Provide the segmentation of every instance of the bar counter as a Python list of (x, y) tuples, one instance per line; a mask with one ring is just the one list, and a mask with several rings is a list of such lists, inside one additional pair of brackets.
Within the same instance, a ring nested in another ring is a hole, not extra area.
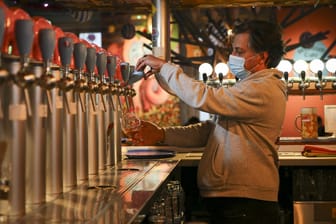
[[(122, 146), (123, 158), (122, 162), (116, 166), (107, 169), (96, 177), (92, 177), (85, 183), (68, 192), (64, 193), (58, 198), (43, 205), (32, 206), (28, 207), (26, 216), (18, 220), (13, 220), (14, 223), (79, 223), (141, 223), (141, 217), (147, 213), (151, 204), (160, 190), (171, 177), (178, 167), (197, 167), (199, 161), (202, 155), (203, 148), (182, 148), (163, 146), (159, 147), (149, 146)], [(305, 157), (300, 154), (305, 145), (289, 145), (285, 144), (280, 146), (279, 155), (280, 166), (308, 166), (306, 167), (336, 166), (336, 157)], [(129, 159), (125, 155), (128, 150), (145, 150), (143, 149), (172, 150), (176, 152), (175, 156), (169, 158), (153, 159)], [(328, 148), (336, 149), (336, 145), (328, 145)], [(4, 220), (8, 223), (12, 222), (12, 220)]]
[(123, 160), (119, 165), (106, 170), (95, 177), (90, 178), (88, 182), (75, 188), (52, 201), (48, 202), (43, 205), (28, 206), (26, 215), (20, 219), (6, 220), (1, 217), (0, 223), (37, 223), (41, 224), (58, 223), (97, 223), (101, 224), (108, 223), (118, 224), (137, 223), (136, 220), (141, 213), (146, 213), (152, 200), (169, 178), (178, 164), (179, 160), (173, 159), (171, 160), (139, 160), (135, 161), (127, 160)]
[[(300, 155), (304, 147), (304, 144), (298, 144), (292, 145), (285, 143), (287, 144), (281, 144), (278, 153), (280, 166), (336, 166), (336, 155), (332, 157), (328, 156), (324, 157), (307, 157)], [(123, 147), (124, 155), (127, 150), (144, 150), (142, 149), (172, 150), (176, 152), (176, 156), (172, 158), (179, 160), (179, 166), (197, 166), (200, 159), (201, 159), (203, 148), (184, 148), (164, 146), (157, 147), (155, 146), (126, 146), (128, 147)], [(336, 149), (336, 145), (313, 144), (320, 147), (326, 147), (330, 149)]]

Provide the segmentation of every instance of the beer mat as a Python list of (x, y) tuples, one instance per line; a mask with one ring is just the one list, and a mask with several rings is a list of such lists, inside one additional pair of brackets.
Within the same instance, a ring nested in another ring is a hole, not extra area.
[(137, 149), (135, 150), (128, 150), (125, 155), (126, 155), (127, 158), (132, 159), (154, 159), (165, 158), (174, 157), (176, 153), (174, 152), (176, 151), (168, 150), (161, 150), (149, 149), (145, 149), (141, 150)]
[(334, 149), (326, 148), (317, 146), (309, 145), (305, 145), (303, 151), (301, 152), (302, 156), (311, 157), (336, 157), (336, 150)]

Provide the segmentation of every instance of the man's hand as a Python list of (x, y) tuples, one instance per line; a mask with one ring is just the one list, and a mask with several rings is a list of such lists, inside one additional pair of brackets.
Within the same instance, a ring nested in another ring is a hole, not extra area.
[(149, 146), (156, 145), (164, 140), (164, 130), (155, 124), (151, 122), (142, 120), (140, 128), (138, 132), (134, 137), (134, 145), (141, 145), (145, 146), (145, 145)]

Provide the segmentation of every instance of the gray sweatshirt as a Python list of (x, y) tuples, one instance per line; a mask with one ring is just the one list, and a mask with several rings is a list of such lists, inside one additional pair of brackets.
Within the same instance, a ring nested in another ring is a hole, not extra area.
[(277, 145), (276, 141), (280, 135), (285, 113), (286, 101), (285, 83), (281, 80), (282, 73), (275, 69), (266, 69), (252, 74), (230, 87), (214, 88), (206, 85), (201, 81), (189, 78), (178, 66), (167, 63), (162, 66), (160, 73), (155, 76), (161, 85), (170, 92), (175, 94), (183, 101), (190, 106), (209, 113), (219, 115), (217, 122), (207, 121), (200, 124), (188, 126), (165, 127), (165, 144), (184, 147), (195, 147), (206, 146), (198, 168), (198, 186), (202, 197), (242, 197), (270, 201), (277, 201), (279, 185)]

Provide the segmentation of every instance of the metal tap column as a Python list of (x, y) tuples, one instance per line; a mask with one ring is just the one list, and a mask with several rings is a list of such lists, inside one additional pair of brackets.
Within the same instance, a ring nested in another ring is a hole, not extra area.
[[(30, 95), (32, 98), (32, 116), (28, 119), (27, 140), (27, 152), (26, 159), (27, 157), (26, 174), (26, 196), (27, 194), (26, 204), (33, 206), (34, 205), (38, 205), (46, 201), (46, 153), (47, 123), (48, 107), (46, 103), (47, 95), (50, 96), (49, 90), (56, 85), (55, 81), (49, 73), (52, 56), (55, 46), (55, 32), (51, 29), (40, 29), (35, 37), (35, 41), (39, 48), (43, 59), (43, 65), (40, 61), (31, 63), (32, 69), (36, 78), (36, 85), (30, 89)], [(51, 102), (49, 101), (50, 110), (51, 108)]]
[(12, 169), (9, 195), (10, 215), (17, 216), (22, 216), (25, 212), (25, 203), (26, 199), (25, 188), (26, 184), (25, 180), (26, 154), (26, 138), (25, 134), (27, 113), (30, 109), (26, 99), (26, 106), (24, 103), (24, 98), (22, 88), (25, 88), (31, 85), (31, 80), (32, 76), (26, 71), (27, 61), (32, 48), (33, 38), (33, 20), (17, 20), (15, 23), (15, 35), (21, 59), (21, 66), (17, 67), (14, 63), (10, 65), (9, 70), (16, 85), (12, 85), (10, 89), (10, 94), (11, 98), (9, 108), (9, 120), (11, 121), (10, 130), (12, 139), (10, 139), (12, 154)]
[(68, 37), (63, 37), (59, 39), (59, 44), (58, 44), (62, 65), (62, 77), (59, 83), (59, 87), (62, 91), (63, 95), (63, 100), (66, 105), (66, 107), (63, 111), (64, 124), (63, 128), (63, 191), (67, 191), (72, 189), (77, 185), (76, 166), (76, 135), (75, 131), (76, 111), (76, 104), (72, 101), (74, 101), (74, 91), (73, 93), (74, 82), (72, 76), (69, 71), (69, 68), (73, 52), (73, 39)]
[[(47, 152), (46, 179), (46, 200), (49, 201), (54, 199), (60, 195), (63, 191), (63, 176), (62, 171), (63, 167), (63, 133), (62, 129), (63, 121), (63, 103), (62, 96), (60, 96), (61, 90), (58, 88), (54, 88), (50, 90), (50, 97), (52, 102), (50, 112), (48, 115), (47, 143)], [(52, 77), (54, 78), (55, 83), (59, 83), (61, 74), (60, 67), (52, 67), (50, 72)], [(57, 41), (55, 35), (55, 44), (57, 47), (53, 50), (58, 52), (58, 39)]]
[(97, 128), (97, 117), (96, 104), (95, 89), (98, 87), (94, 79), (94, 70), (96, 63), (97, 57), (96, 53), (96, 49), (92, 47), (88, 47), (87, 50), (86, 66), (88, 74), (88, 83), (90, 102), (88, 105), (88, 111), (87, 116), (88, 122), (88, 154), (89, 158), (88, 165), (88, 172), (89, 176), (94, 176), (98, 174), (98, 152), (97, 147), (98, 143), (97, 136), (98, 131)]
[(86, 107), (87, 97), (87, 93), (88, 88), (87, 83), (83, 76), (83, 70), (86, 58), (87, 53), (87, 49), (84, 43), (76, 43), (74, 46), (75, 75), (76, 76), (75, 85), (75, 90), (77, 97), (77, 123), (76, 127), (77, 139), (77, 177), (78, 181), (86, 181), (88, 178), (88, 152), (87, 129), (88, 129), (86, 113), (87, 111)]
[(114, 140), (113, 136), (114, 126), (114, 117), (117, 110), (118, 112), (118, 106), (117, 102), (112, 98), (116, 97), (114, 95), (114, 82), (113, 84), (114, 79), (115, 71), (116, 73), (117, 60), (116, 56), (107, 55), (107, 70), (109, 78), (109, 86), (110, 92), (109, 90), (109, 95), (111, 103), (111, 109), (112, 109), (108, 115), (106, 115), (110, 117), (108, 118), (109, 122), (105, 125), (107, 125), (106, 129), (107, 133), (107, 138), (106, 140), (107, 144), (106, 148), (107, 147), (106, 151), (107, 155), (106, 165), (109, 167), (114, 165), (115, 164), (114, 151)]
[(106, 131), (105, 118), (104, 114), (107, 113), (107, 109), (105, 101), (106, 92), (106, 88), (108, 88), (105, 81), (105, 74), (107, 63), (107, 56), (105, 52), (98, 52), (97, 55), (97, 59), (96, 64), (100, 81), (99, 85), (97, 86), (99, 87), (98, 91), (100, 96), (99, 103), (100, 106), (98, 110), (98, 117), (97, 115), (98, 121), (98, 168), (101, 172), (102, 171), (106, 169)]

